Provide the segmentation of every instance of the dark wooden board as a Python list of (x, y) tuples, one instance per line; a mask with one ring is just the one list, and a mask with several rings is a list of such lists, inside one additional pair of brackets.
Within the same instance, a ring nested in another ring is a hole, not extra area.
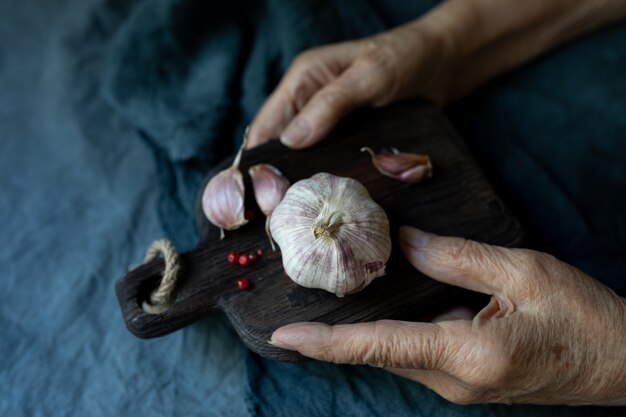
[[(127, 328), (138, 337), (148, 338), (164, 335), (188, 325), (215, 311), (223, 311), (248, 347), (263, 356), (292, 362), (302, 358), (299, 354), (274, 347), (267, 343), (273, 331), (280, 326), (297, 321), (317, 321), (331, 324), (360, 322), (381, 319), (414, 319), (451, 303), (471, 297), (470, 293), (434, 281), (415, 271), (401, 255), (396, 243), (399, 225), (410, 224), (438, 234), (461, 236), (498, 245), (511, 246), (519, 244), (523, 234), (518, 222), (506, 209), (444, 116), (436, 108), (421, 102), (406, 102), (383, 109), (360, 111), (347, 118), (324, 143), (306, 150), (292, 151), (274, 141), (244, 153), (241, 166), (246, 182), (246, 207), (254, 208), (258, 214), (251, 223), (219, 240), (218, 229), (207, 221), (200, 208), (200, 196), (204, 187), (199, 190), (196, 206), (196, 220), (201, 243), (194, 251), (182, 255), (182, 267), (173, 305), (161, 315), (148, 315), (140, 307), (159, 281), (163, 263), (160, 259), (134, 269), (116, 284), (116, 292)], [(280, 252), (271, 252), (263, 227), (264, 220), (255, 204), (247, 172), (248, 166), (262, 162), (271, 163), (282, 171), (292, 183), (321, 171), (354, 178), (365, 185), (371, 195), (386, 211), (390, 220), (394, 245), (386, 276), (377, 279), (361, 292), (340, 298), (322, 290), (302, 288), (284, 276)], [(359, 151), (362, 146), (369, 146), (376, 150), (387, 147), (396, 147), (404, 151), (430, 154), (434, 167), (434, 177), (420, 184), (406, 185), (383, 176), (374, 169), (368, 155)], [(229, 250), (252, 251), (260, 247), (267, 253), (263, 260), (249, 268), (228, 264), (226, 257)], [(243, 277), (248, 278), (252, 285), (246, 290), (238, 290), (236, 280)], [(205, 183), (217, 172), (231, 164), (231, 157), (208, 174)]]

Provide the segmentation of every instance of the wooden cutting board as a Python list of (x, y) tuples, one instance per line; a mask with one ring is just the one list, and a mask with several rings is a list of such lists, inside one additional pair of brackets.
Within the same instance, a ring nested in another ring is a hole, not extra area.
[[(241, 338), (250, 349), (265, 357), (287, 361), (303, 359), (299, 354), (274, 347), (266, 343), (275, 329), (286, 324), (301, 321), (317, 321), (330, 324), (362, 322), (380, 319), (416, 319), (456, 302), (472, 299), (472, 293), (439, 283), (417, 272), (402, 256), (397, 245), (398, 226), (409, 224), (437, 234), (461, 236), (493, 244), (512, 246), (519, 244), (523, 235), (520, 225), (499, 199), (464, 145), (440, 111), (422, 102), (406, 102), (383, 109), (358, 111), (346, 119), (327, 140), (308, 150), (292, 151), (275, 141), (243, 153), (241, 167), (246, 185), (246, 207), (255, 209), (256, 215), (252, 222), (237, 231), (227, 233), (226, 238), (220, 241), (218, 229), (207, 221), (201, 210), (200, 199), (204, 184), (199, 191), (196, 206), (196, 219), (200, 243), (196, 249), (182, 255), (182, 266), (173, 305), (161, 315), (149, 315), (142, 310), (141, 305), (158, 283), (164, 265), (160, 258), (134, 269), (116, 283), (116, 291), (125, 323), (132, 333), (143, 338), (157, 337), (179, 329), (220, 310), (224, 312)], [(251, 184), (247, 173), (248, 167), (263, 162), (277, 166), (292, 183), (320, 172), (355, 178), (366, 186), (374, 200), (384, 208), (389, 217), (394, 245), (386, 276), (377, 279), (361, 292), (340, 298), (322, 290), (300, 287), (284, 275), (280, 252), (272, 252), (264, 230), (264, 219), (254, 201)], [(423, 183), (407, 185), (383, 176), (372, 166), (369, 154), (359, 152), (364, 145), (377, 150), (396, 146), (402, 151), (430, 154), (435, 174)], [(250, 252), (262, 247), (266, 253), (263, 259), (250, 267), (228, 264), (228, 251)], [(214, 174), (232, 163), (232, 156), (207, 174), (205, 184)], [(246, 277), (252, 285), (246, 290), (237, 289), (237, 279)]]

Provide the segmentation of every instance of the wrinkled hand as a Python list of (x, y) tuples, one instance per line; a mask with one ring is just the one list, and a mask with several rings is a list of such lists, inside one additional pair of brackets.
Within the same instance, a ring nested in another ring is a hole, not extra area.
[(277, 329), (272, 336), (272, 344), (319, 360), (384, 367), (394, 373), (422, 383), (453, 402), (465, 404), (491, 402), (553, 404), (626, 404), (626, 302), (609, 289), (580, 271), (548, 255), (528, 250), (501, 248), (459, 238), (438, 237), (405, 226), (400, 233), (401, 247), (410, 262), (423, 273), (443, 282), (492, 295), (491, 302), (471, 320), (447, 320), (434, 323), (419, 323), (383, 320), (371, 323), (330, 326), (318, 323), (296, 323)]
[(518, 66), (556, 46), (584, 33), (626, 17), (623, 0), (587, 0), (573, 2), (569, 0), (535, 0), (522, 2), (515, 0), (452, 0), (443, 2), (421, 17), (392, 30), (365, 39), (326, 46), (305, 51), (296, 58), (280, 83), (253, 120), (249, 134), (248, 146), (252, 147), (278, 137), (291, 148), (303, 148), (314, 144), (324, 138), (344, 115), (358, 107), (378, 107), (409, 97), (421, 97), (440, 105), (461, 97), (495, 76)]
[(303, 148), (318, 142), (328, 134), (342, 117), (355, 108), (366, 106), (379, 107), (401, 99), (418, 95), (436, 102), (441, 102), (440, 86), (445, 77), (446, 72), (439, 68), (446, 50), (440, 42), (418, 26), (413, 24), (361, 40), (341, 43), (312, 49), (304, 52), (295, 59), (280, 83), (258, 113), (251, 125), (248, 142), (250, 148), (279, 136), (284, 144), (293, 148)]

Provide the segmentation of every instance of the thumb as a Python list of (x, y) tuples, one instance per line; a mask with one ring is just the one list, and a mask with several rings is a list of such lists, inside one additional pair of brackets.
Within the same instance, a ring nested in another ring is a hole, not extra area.
[(493, 246), (462, 238), (437, 236), (412, 227), (402, 226), (399, 235), (401, 248), (407, 258), (417, 270), (439, 281), (471, 290), (487, 294), (497, 294), (502, 292), (504, 288), (509, 286), (515, 274), (514, 250)]
[[(379, 321), (355, 324), (330, 326), (322, 323), (295, 323), (277, 329), (272, 335), (270, 344), (285, 349), (297, 351), (307, 357), (336, 363), (369, 365), (379, 367), (408, 368), (430, 370), (435, 369), (450, 372), (449, 368), (454, 362), (446, 360), (458, 345), (467, 331), (460, 322), (449, 322), (438, 324), (383, 320)], [(456, 327), (450, 331), (446, 331), (448, 327)]]

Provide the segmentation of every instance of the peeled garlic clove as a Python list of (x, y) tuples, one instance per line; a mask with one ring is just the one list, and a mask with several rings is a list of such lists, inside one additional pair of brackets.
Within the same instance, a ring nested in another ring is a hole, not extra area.
[(282, 252), (283, 265), (288, 276), (298, 284), (311, 288), (320, 288), (334, 293), (339, 297), (361, 290), (374, 279), (384, 275), (386, 263), (391, 253), (391, 244), (388, 219), (383, 209), (372, 200), (364, 186), (354, 179), (338, 177), (327, 173), (319, 173), (308, 179), (297, 182), (289, 188), (284, 198), (274, 211), (270, 221), (270, 229)]
[(406, 183), (416, 183), (432, 176), (432, 164), (428, 155), (398, 152), (395, 148), (393, 153), (384, 152), (386, 153), (375, 154), (371, 148), (367, 147), (362, 147), (361, 152), (366, 151), (372, 156), (372, 162), (379, 172), (384, 175)]
[(220, 239), (224, 239), (224, 229), (229, 230), (234, 230), (247, 223), (244, 212), (244, 192), (243, 177), (240, 171), (237, 167), (232, 166), (222, 171), (212, 178), (205, 188), (202, 198), (202, 208), (209, 221), (220, 228)]
[(211, 223), (220, 228), (220, 239), (224, 239), (224, 230), (234, 230), (249, 222), (245, 219), (244, 195), (245, 191), (243, 181), (243, 177), (239, 167), (242, 154), (247, 142), (249, 127), (245, 131), (243, 142), (230, 168), (221, 171), (211, 179), (205, 188), (202, 198), (202, 208), (204, 213)]
[(282, 174), (277, 168), (269, 164), (259, 164), (249, 168), (249, 174), (251, 178), (256, 201), (259, 207), (266, 217), (266, 223), (265, 228), (269, 238), (273, 251), (275, 247), (269, 228), (269, 224), (272, 213), (275, 208), (282, 200), (290, 184), (288, 180)]

